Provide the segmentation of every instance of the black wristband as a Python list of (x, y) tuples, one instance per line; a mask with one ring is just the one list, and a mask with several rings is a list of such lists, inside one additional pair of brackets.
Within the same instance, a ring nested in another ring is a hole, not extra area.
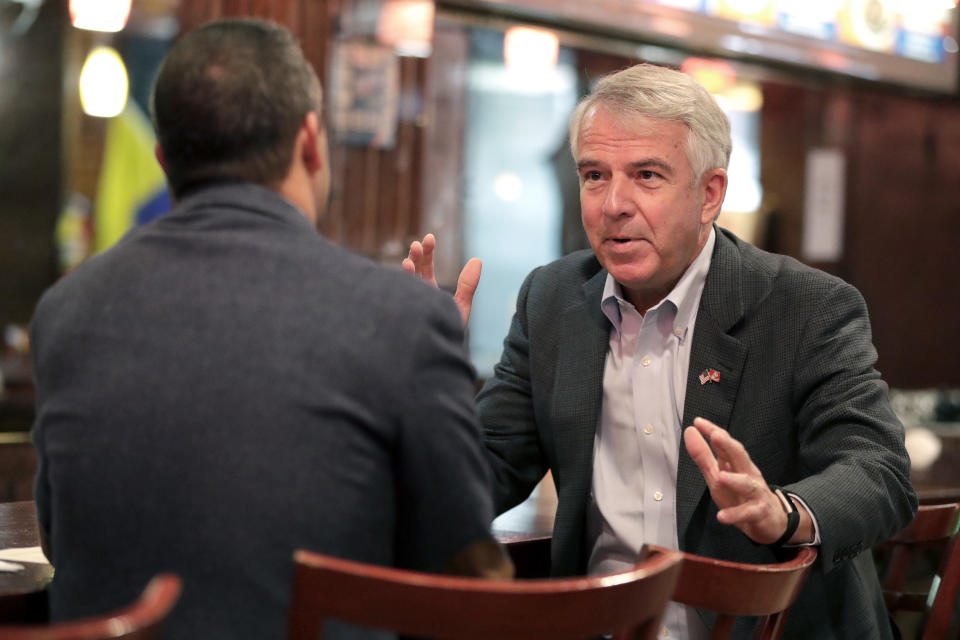
[(771, 484), (769, 487), (777, 496), (781, 502), (784, 509), (787, 514), (787, 523), (786, 528), (782, 536), (769, 546), (779, 547), (787, 543), (797, 530), (800, 522), (800, 513), (790, 499), (785, 494), (781, 488)]

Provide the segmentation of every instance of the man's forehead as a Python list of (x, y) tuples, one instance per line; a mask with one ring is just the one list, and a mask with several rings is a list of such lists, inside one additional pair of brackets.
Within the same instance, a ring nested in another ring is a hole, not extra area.
[(643, 163), (649, 161), (669, 162), (670, 157), (675, 161), (681, 161), (677, 154), (685, 156), (684, 147), (689, 131), (687, 125), (676, 120), (652, 117), (636, 114), (620, 117), (616, 117), (608, 113), (591, 113), (586, 115), (578, 134), (575, 159), (578, 165), (589, 164), (598, 160), (597, 156), (611, 152), (616, 153), (622, 158), (624, 152), (636, 152), (636, 157), (631, 159), (631, 163)]
[(689, 131), (689, 127), (682, 121), (670, 118), (666, 118), (629, 111), (613, 109), (602, 104), (592, 106), (584, 115), (579, 133), (581, 137), (588, 133), (600, 123), (611, 124), (615, 127), (621, 129), (625, 135), (647, 136), (654, 135), (680, 133), (686, 135)]

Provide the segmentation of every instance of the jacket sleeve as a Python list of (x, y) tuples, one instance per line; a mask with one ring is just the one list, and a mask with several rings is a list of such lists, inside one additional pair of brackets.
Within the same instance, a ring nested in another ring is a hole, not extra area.
[(480, 430), (473, 402), (473, 371), (464, 351), (462, 322), (449, 296), (435, 295), (432, 305), (425, 303), (424, 321), (415, 323), (407, 337), (408, 351), (399, 361), (399, 434), (395, 446), (395, 474), (397, 505), (396, 553), (398, 566), (440, 572), (463, 551), (478, 542), (492, 539), (489, 527), (493, 514), (488, 467), (485, 462)]
[(487, 380), (477, 398), (477, 406), (482, 423), (484, 442), (492, 471), (494, 503), (497, 513), (502, 513), (523, 501), (547, 471), (547, 461), (542, 452), (537, 430), (532, 395), (529, 330), (527, 308), (529, 294), (538, 270), (534, 270), (525, 280), (519, 292), (517, 305), (499, 363), (495, 366), (493, 376)]
[(828, 570), (893, 535), (909, 523), (917, 509), (917, 497), (909, 480), (910, 462), (904, 444), (904, 428), (890, 407), (887, 387), (874, 367), (877, 356), (872, 340), (866, 305), (860, 293), (850, 285), (839, 281), (827, 294), (806, 322), (795, 359), (793, 399), (798, 427), (799, 462), (812, 473), (786, 488), (806, 500), (817, 520), (821, 536), (821, 556), (824, 569)]

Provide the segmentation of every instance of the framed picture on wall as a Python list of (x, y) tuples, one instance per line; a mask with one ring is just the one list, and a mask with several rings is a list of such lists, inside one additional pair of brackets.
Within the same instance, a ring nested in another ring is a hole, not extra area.
[(366, 39), (341, 40), (334, 46), (331, 74), (331, 124), (338, 142), (351, 145), (379, 148), (390, 148), (394, 145), (397, 122), (399, 73), (398, 59), (392, 47), (381, 45)]

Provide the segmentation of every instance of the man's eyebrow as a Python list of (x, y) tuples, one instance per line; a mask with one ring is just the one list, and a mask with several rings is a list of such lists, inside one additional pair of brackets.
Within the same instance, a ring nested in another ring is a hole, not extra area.
[[(673, 165), (661, 159), (652, 157), (646, 158), (632, 162), (627, 165), (631, 170), (656, 168), (666, 172), (670, 172), (674, 171)], [(577, 163), (577, 170), (580, 171), (586, 168), (599, 166), (602, 162), (587, 158)]]
[(629, 167), (632, 169), (642, 169), (657, 168), (667, 172), (673, 171), (674, 169), (673, 165), (665, 161), (658, 158), (647, 158), (629, 163)]

